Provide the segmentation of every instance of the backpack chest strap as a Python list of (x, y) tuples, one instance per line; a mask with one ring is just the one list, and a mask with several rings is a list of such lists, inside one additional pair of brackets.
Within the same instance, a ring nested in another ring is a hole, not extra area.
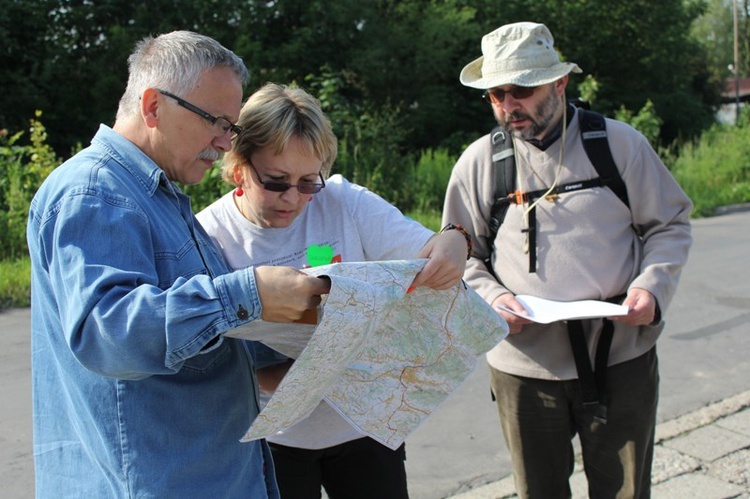
[[(567, 193), (590, 188), (601, 187), (605, 185), (601, 178), (597, 177), (598, 178), (569, 183), (558, 186), (551, 190), (547, 189), (536, 190), (524, 193), (518, 190), (505, 197), (496, 199), (496, 203), (513, 204), (520, 204), (531, 203), (544, 196), (556, 196), (560, 194)], [(537, 265), (536, 244), (537, 221), (536, 218), (536, 206), (534, 204), (529, 211), (528, 227), (521, 230), (528, 235), (529, 273), (535, 273)]]

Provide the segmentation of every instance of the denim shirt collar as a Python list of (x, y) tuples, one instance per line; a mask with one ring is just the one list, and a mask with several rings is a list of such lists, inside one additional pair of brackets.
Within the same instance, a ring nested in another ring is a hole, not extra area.
[(153, 196), (161, 183), (179, 191), (169, 179), (161, 168), (135, 144), (106, 125), (101, 124), (99, 129), (92, 142), (104, 147), (113, 160), (130, 173), (150, 196)]

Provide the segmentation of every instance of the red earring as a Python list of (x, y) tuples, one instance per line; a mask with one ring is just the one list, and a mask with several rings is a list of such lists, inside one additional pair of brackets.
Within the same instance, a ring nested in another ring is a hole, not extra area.
[(244, 192), (241, 186), (238, 186), (235, 191), (235, 196), (240, 197), (244, 195)]

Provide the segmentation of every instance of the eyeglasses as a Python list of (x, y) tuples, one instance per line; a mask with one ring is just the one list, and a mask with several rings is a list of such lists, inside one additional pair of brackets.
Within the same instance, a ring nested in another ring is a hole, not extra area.
[(515, 100), (519, 100), (528, 98), (532, 96), (538, 87), (530, 87), (514, 86), (508, 91), (498, 88), (487, 90), (483, 93), (483, 99), (489, 103), (500, 104), (504, 102), (506, 94), (510, 94)]
[(243, 131), (241, 127), (232, 123), (228, 120), (222, 117), (216, 117), (179, 97), (165, 90), (157, 89), (158, 92), (175, 100), (177, 104), (209, 121), (212, 124), (211, 129), (215, 137), (220, 137), (231, 131), (233, 138)]
[(322, 183), (317, 183), (306, 181), (302, 181), (295, 185), (286, 182), (271, 180), (263, 181), (253, 165), (248, 160), (248, 164), (255, 174), (259, 182), (263, 187), (266, 190), (273, 192), (285, 192), (293, 187), (297, 188), (298, 192), (302, 194), (315, 194), (321, 191), (325, 186), (325, 182), (321, 172), (319, 172), (319, 177)]

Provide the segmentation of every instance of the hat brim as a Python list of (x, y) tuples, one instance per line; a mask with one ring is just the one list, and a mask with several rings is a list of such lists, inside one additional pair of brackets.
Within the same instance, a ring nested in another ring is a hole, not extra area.
[(463, 85), (480, 89), (488, 89), (506, 85), (514, 85), (528, 87), (534, 87), (551, 83), (572, 72), (581, 73), (581, 69), (574, 63), (562, 62), (548, 68), (538, 68), (515, 71), (508, 71), (482, 77), (482, 68), (484, 55), (464, 67), (460, 75), (460, 80)]

